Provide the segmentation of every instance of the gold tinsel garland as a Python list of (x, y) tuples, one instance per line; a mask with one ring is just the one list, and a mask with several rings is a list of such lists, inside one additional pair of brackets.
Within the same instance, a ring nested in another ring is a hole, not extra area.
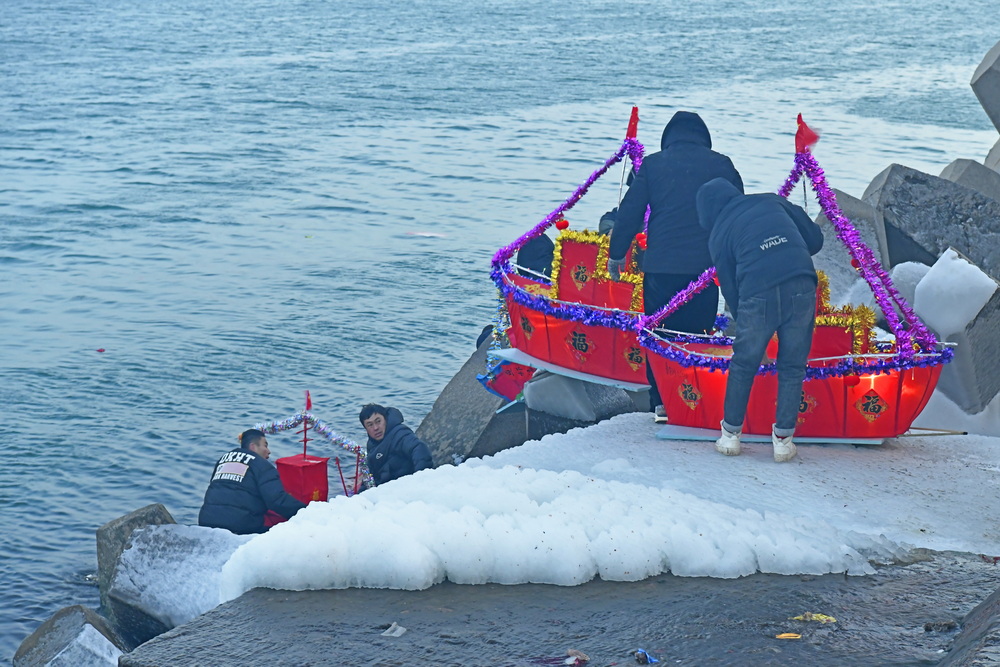
[[(609, 256), (610, 236), (589, 230), (578, 231), (567, 229), (561, 232), (556, 240), (553, 255), (551, 278), (552, 283), (551, 298), (558, 298), (558, 284), (559, 276), (562, 266), (562, 247), (564, 240), (583, 244), (593, 244), (599, 246), (592, 278), (607, 281), (613, 280), (607, 269)], [(630, 251), (627, 257), (626, 271), (621, 274), (619, 282), (627, 282), (633, 285), (630, 307), (632, 311), (640, 312), (642, 303), (642, 290), (636, 288), (642, 285), (643, 275), (639, 268), (635, 259), (635, 253)]]
[(872, 309), (864, 305), (854, 306), (848, 304), (836, 309), (831, 307), (829, 280), (824, 271), (817, 271), (818, 280), (819, 302), (817, 309), (816, 326), (842, 327), (852, 335), (852, 353), (861, 354), (867, 349), (872, 349), (875, 343), (873, 329), (875, 325), (875, 314)]

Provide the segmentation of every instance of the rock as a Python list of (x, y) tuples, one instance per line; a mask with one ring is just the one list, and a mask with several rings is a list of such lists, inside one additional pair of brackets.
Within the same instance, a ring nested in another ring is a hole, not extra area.
[(525, 415), (523, 409), (509, 408), (500, 413), (495, 412), (506, 403), (503, 399), (485, 390), (476, 377), (486, 370), (487, 354), (492, 338), (488, 337), (471, 356), (441, 392), (428, 414), (416, 430), (416, 435), (430, 447), (435, 465), (461, 462), (467, 458), (486, 456), (523, 443), (526, 438)]
[(131, 534), (128, 548), (120, 555), (108, 595), (119, 631), (129, 643), (139, 644), (188, 621), (218, 605), (220, 601), (220, 577), (223, 566), (239, 547), (252, 539), (253, 535), (236, 535), (223, 529), (173, 524), (140, 527)]
[[(841, 301), (859, 277), (857, 270), (851, 265), (851, 256), (836, 234), (836, 230), (824, 214), (820, 213), (815, 220), (823, 232), (824, 238), (823, 249), (813, 257), (815, 266), (826, 274), (829, 281), (832, 304)], [(876, 230), (876, 214), (874, 208), (866, 202), (838, 190), (833, 190), (839, 208), (857, 230), (862, 240), (870, 247), (877, 257), (880, 257), (878, 234)]]
[(876, 226), (887, 269), (905, 261), (916, 261), (930, 266), (950, 247), (954, 247), (990, 276), (1000, 276), (1000, 204), (965, 186), (894, 163), (874, 179), (862, 198), (876, 210)]
[(580, 422), (595, 423), (613, 416), (635, 411), (633, 402), (625, 390), (544, 372), (537, 372), (523, 389), (526, 407), (530, 410), (544, 412), (550, 415)]
[(967, 159), (956, 159), (942, 170), (940, 176), (946, 179), (972, 189), (995, 201), (1000, 201), (1000, 173), (973, 160)]
[(986, 113), (996, 128), (1000, 131), (1000, 42), (998, 42), (988, 52), (975, 71), (970, 84), (975, 94)]
[(1000, 589), (998, 589), (966, 615), (960, 624), (961, 632), (956, 636), (946, 657), (938, 663), (936, 667), (971, 667), (975, 665), (994, 665), (1000, 663)]
[(120, 555), (129, 545), (130, 539), (134, 530), (150, 525), (175, 524), (176, 522), (163, 505), (158, 503), (146, 506), (109, 522), (100, 527), (97, 531), (98, 581), (102, 608), (107, 614), (110, 621), (130, 649), (149, 638), (149, 633), (160, 627), (157, 633), (167, 630), (160, 624), (150, 624), (140, 615), (135, 614), (125, 606), (111, 599), (109, 592)]
[(62, 608), (41, 625), (21, 643), (13, 659), (13, 667), (78, 667), (82, 665), (95, 666), (104, 665), (113, 666), (118, 665), (118, 659), (126, 650), (125, 645), (104, 618), (91, 609), (78, 605)]
[(1000, 139), (997, 141), (989, 152), (984, 162), (984, 166), (995, 171), (1000, 172)]
[[(917, 284), (914, 299), (914, 309), (920, 317), (943, 341), (956, 344), (954, 360), (943, 367), (937, 389), (967, 413), (978, 413), (985, 409), (1000, 390), (1000, 284), (954, 250), (950, 248)], [(941, 308), (948, 303), (954, 304), (951, 308)]]
[(129, 539), (133, 530), (150, 525), (175, 524), (176, 522), (163, 505), (157, 503), (143, 507), (104, 524), (97, 530), (96, 537), (97, 541), (98, 581), (102, 606), (106, 605), (108, 591), (120, 554), (127, 548)]
[(435, 464), (458, 463), (467, 459), (491, 455), (552, 433), (563, 433), (573, 428), (590, 425), (601, 419), (636, 410), (636, 401), (644, 399), (643, 393), (630, 394), (622, 390), (584, 382), (585, 387), (576, 387), (574, 395), (578, 411), (572, 416), (553, 414), (518, 403), (496, 413), (507, 401), (485, 390), (476, 377), (486, 369), (486, 357), (492, 338), (487, 338), (446, 386), (416, 431), (417, 436), (430, 446)]

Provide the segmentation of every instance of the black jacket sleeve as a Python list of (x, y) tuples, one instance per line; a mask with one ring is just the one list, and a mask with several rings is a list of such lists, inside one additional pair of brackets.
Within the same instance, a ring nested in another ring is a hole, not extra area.
[(411, 431), (406, 438), (404, 444), (404, 449), (409, 456), (412, 462), (414, 472), (424, 469), (433, 467), (433, 462), (429, 447), (414, 434)]
[(616, 260), (624, 259), (626, 255), (634, 237), (643, 229), (646, 209), (650, 200), (647, 173), (640, 167), (639, 172), (623, 198), (619, 207), (611, 236), (609, 251), (609, 258)]
[(256, 467), (257, 483), (260, 494), (268, 509), (277, 513), (286, 518), (290, 518), (307, 505), (286, 492), (275, 467), (263, 459), (259, 459)]
[(795, 224), (805, 242), (810, 255), (814, 255), (820, 251), (823, 247), (824, 239), (822, 232), (818, 225), (813, 222), (802, 208), (788, 201), (784, 198), (779, 198), (784, 208)]

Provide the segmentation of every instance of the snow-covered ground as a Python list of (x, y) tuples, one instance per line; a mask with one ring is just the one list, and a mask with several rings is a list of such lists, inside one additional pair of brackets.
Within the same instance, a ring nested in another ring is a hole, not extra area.
[(739, 457), (720, 456), (709, 441), (662, 441), (649, 414), (633, 413), (561, 435), (551, 435), (490, 457), (424, 471), (352, 497), (337, 497), (327, 503), (313, 503), (289, 521), (253, 538), (232, 536), (227, 531), (187, 526), (159, 526), (147, 540), (124, 554), (122, 571), (135, 582), (137, 598), (178, 624), (256, 586), (290, 589), (365, 587), (421, 589), (446, 579), (461, 583), (550, 583), (573, 586), (595, 578), (631, 581), (668, 571), (685, 576), (739, 577), (756, 571), (778, 573), (872, 572), (870, 563), (902, 557), (913, 547), (1000, 555), (1000, 518), (995, 511), (1000, 488), (1000, 438), (979, 435), (900, 438), (877, 446), (800, 444), (799, 457), (785, 464), (773, 462), (769, 445), (748, 443)]
[[(892, 439), (880, 445), (800, 444), (798, 457), (783, 465), (773, 462), (770, 445), (746, 443), (740, 457), (720, 456), (710, 441), (664, 440), (648, 412), (622, 415), (593, 426), (532, 441), (489, 457), (423, 471), (357, 495), (309, 505), (292, 519), (257, 537), (239, 537), (222, 530), (187, 526), (152, 526), (122, 558), (115, 585), (169, 624), (180, 624), (256, 586), (298, 590), (356, 587), (423, 589), (439, 582), (578, 585), (595, 577), (631, 582), (669, 571), (676, 575), (733, 578), (759, 572), (787, 574), (870, 573), (874, 563), (905, 557), (911, 549), (955, 550), (1000, 557), (1000, 399), (978, 415), (968, 415), (937, 392), (915, 425), (969, 431), (971, 435), (933, 435)], [(918, 311), (941, 314), (925, 320), (946, 335), (962, 330), (993, 293), (997, 284), (962, 259), (946, 253), (934, 268), (912, 273)], [(955, 309), (957, 299), (971, 306)]]

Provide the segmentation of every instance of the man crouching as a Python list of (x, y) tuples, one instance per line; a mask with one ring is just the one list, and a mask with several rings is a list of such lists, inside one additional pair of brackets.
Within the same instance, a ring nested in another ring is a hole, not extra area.
[(433, 467), (432, 457), (428, 446), (416, 436), (410, 428), (404, 424), (401, 412), (395, 408), (387, 408), (377, 404), (366, 404), (361, 411), (358, 418), (369, 436), (367, 443), (367, 464), (376, 485), (391, 481), (423, 469)]
[(223, 455), (217, 462), (199, 514), (199, 525), (207, 527), (224, 528), (236, 534), (252, 534), (266, 532), (265, 515), (269, 509), (285, 518), (290, 518), (307, 505), (286, 492), (274, 465), (269, 462), (270, 450), (264, 433), (256, 429), (249, 429), (240, 435), (240, 447)]

